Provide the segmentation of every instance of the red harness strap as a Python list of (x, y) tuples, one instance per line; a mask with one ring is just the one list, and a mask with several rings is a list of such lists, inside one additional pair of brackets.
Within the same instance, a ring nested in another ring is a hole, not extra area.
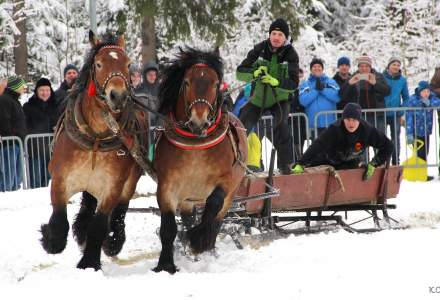
[[(220, 134), (216, 138), (210, 139), (212, 140), (206, 139), (204, 143), (203, 140), (205, 139), (201, 139), (196, 135), (192, 133), (177, 126), (177, 124), (172, 114), (170, 114), (170, 117), (173, 122), (173, 129), (176, 133), (184, 138), (192, 140), (197, 139), (197, 144), (187, 143), (183, 140), (179, 141), (166, 134), (165, 135), (168, 141), (177, 147), (186, 150), (199, 150), (208, 149), (218, 144), (223, 141), (227, 134), (228, 130), (227, 128)], [(207, 129), (207, 135), (213, 132), (217, 129), (219, 129), (219, 125), (222, 119), (222, 114), (220, 109), (214, 124)]]
[[(193, 138), (197, 138), (198, 136), (177, 126), (177, 123), (174, 118), (172, 114), (170, 112), (170, 118), (173, 122), (173, 125), (176, 132), (181, 135), (186, 137)], [(221, 109), (219, 109), (219, 114), (218, 112), (217, 117), (213, 125), (207, 129), (207, 134), (208, 134), (215, 130), (217, 127), (220, 121), (222, 114)]]
[(205, 144), (193, 145), (184, 144), (172, 139), (165, 135), (170, 143), (171, 143), (177, 147), (186, 150), (202, 150), (211, 148), (223, 141), (226, 136), (226, 134), (228, 131), (227, 129), (224, 133), (217, 138)]

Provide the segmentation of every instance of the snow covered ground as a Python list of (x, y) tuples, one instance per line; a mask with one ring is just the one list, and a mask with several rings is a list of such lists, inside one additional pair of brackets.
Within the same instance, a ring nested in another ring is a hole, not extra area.
[[(63, 253), (56, 255), (47, 255), (39, 244), (41, 223), (48, 221), (51, 211), (48, 188), (0, 193), (0, 228), (1, 236), (0, 259), (0, 299), (93, 299), (97, 296), (101, 299), (119, 299), (123, 297), (136, 299), (271, 299), (440, 299), (440, 201), (437, 194), (440, 189), (440, 179), (425, 183), (412, 183), (404, 181), (398, 198), (393, 201), (399, 207), (391, 212), (393, 217), (411, 225), (411, 230), (389, 230), (371, 234), (351, 234), (343, 231), (290, 237), (276, 240), (258, 248), (246, 246), (244, 250), (238, 250), (229, 238), (217, 242), (217, 255), (203, 254), (197, 262), (176, 252), (175, 258), (180, 271), (173, 276), (166, 273), (156, 274), (150, 270), (156, 265), (161, 244), (155, 232), (160, 223), (159, 217), (148, 214), (128, 214), (126, 220), (127, 241), (117, 260), (102, 255), (103, 271), (79, 270), (74, 268), (80, 257), (80, 252), (70, 233), (67, 247)], [(143, 193), (155, 191), (155, 184), (143, 177), (138, 185), (138, 191)], [(155, 197), (133, 199), (131, 206), (155, 206)], [(78, 194), (67, 207), (70, 224), (78, 209), (79, 201)]]

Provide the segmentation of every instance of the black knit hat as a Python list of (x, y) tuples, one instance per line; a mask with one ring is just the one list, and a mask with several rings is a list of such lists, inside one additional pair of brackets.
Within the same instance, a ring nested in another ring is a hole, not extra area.
[(43, 78), (40, 78), (37, 82), (35, 86), (34, 92), (36, 93), (38, 88), (42, 86), (49, 86), (52, 92), (52, 88), (51, 83), (47, 78), (41, 77)]
[(342, 117), (344, 119), (350, 118), (358, 120), (362, 119), (361, 118), (361, 114), (362, 110), (361, 108), (358, 104), (354, 103), (347, 103), (344, 108), (343, 110)]
[(289, 36), (289, 27), (287, 23), (284, 19), (280, 18), (278, 18), (271, 24), (269, 30), (269, 34), (273, 31), (275, 30), (283, 32), (286, 38)]
[(79, 72), (78, 68), (74, 65), (72, 64), (68, 64), (64, 69), (63, 76), (66, 76), (66, 74), (68, 71), (73, 69), (74, 70), (78, 73), (79, 73)]
[(47, 86), (51, 87), (51, 82), (46, 78), (43, 77), (39, 79), (36, 84), (35, 89), (37, 89), (42, 86)]
[(322, 59), (317, 58), (313, 58), (310, 64), (310, 69), (312, 69), (313, 65), (317, 64), (321, 65), (322, 68), (324, 68), (324, 63)]

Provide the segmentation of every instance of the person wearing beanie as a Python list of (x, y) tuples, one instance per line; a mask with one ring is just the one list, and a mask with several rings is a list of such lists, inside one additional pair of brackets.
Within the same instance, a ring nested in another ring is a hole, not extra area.
[[(59, 117), (59, 115), (56, 103), (55, 93), (52, 88), (51, 82), (47, 78), (41, 77), (36, 83), (34, 93), (23, 106), (28, 134), (42, 134), (53, 133)], [(28, 145), (29, 161), (30, 183), (31, 188), (44, 187), (48, 185), (50, 177), (48, 169), (48, 165), (50, 156), (50, 140), (47, 138), (40, 138), (36, 139), (32, 139)]]
[(75, 82), (79, 75), (79, 73), (78, 69), (75, 65), (71, 64), (68, 64), (64, 69), (63, 73), (64, 79), (60, 86), (55, 92), (56, 105), (58, 106), (58, 111), (63, 112), (65, 108), (65, 99), (68, 93), (72, 88)]
[(292, 44), (288, 42), (289, 32), (289, 27), (286, 21), (282, 19), (277, 19), (270, 24), (268, 31), (269, 35), (267, 39), (255, 45), (248, 53), (246, 58), (241, 62), (236, 71), (236, 75), (238, 80), (252, 83), (251, 100), (241, 109), (240, 118), (249, 135), (251, 130), (257, 123), (261, 115), (268, 112), (275, 116), (274, 123), (278, 125), (274, 128), (274, 145), (278, 152), (278, 166), (281, 174), (290, 174), (290, 166), (293, 161), (292, 138), (288, 124), (288, 115), (290, 111), (290, 104), (288, 100), (298, 86), (299, 82), (298, 76), (299, 72), (299, 57)]
[(142, 85), (142, 74), (141, 76), (142, 71), (140, 65), (134, 63), (130, 66), (129, 70), (130, 82), (133, 88), (133, 91), (136, 96), (137, 94), (138, 93), (143, 92)]
[[(401, 69), (401, 62), (399, 58), (391, 57), (387, 65), (387, 68), (382, 72), (387, 84), (390, 88), (390, 94), (384, 98), (386, 108), (400, 108), (409, 100), (409, 94), (407, 80), (402, 74)], [(390, 111), (386, 113), (386, 126), (389, 126), (391, 133), (391, 137), (395, 147), (392, 158), (392, 165), (399, 165), (400, 161), (399, 159), (400, 155), (400, 129), (402, 121), (403, 111), (398, 111), (396, 112)]]
[[(350, 79), (351, 75), (350, 71), (351, 63), (349, 58), (344, 56), (338, 59), (337, 64), (337, 71), (333, 78), (337, 83), (339, 85), (340, 91), (346, 82)], [(337, 110), (341, 110), (344, 108), (344, 104), (341, 100), (337, 105)]]
[[(304, 168), (322, 165), (332, 165), (336, 170), (345, 169), (364, 168), (363, 180), (367, 180), (373, 176), (376, 167), (384, 164), (390, 160), (393, 150), (393, 144), (387, 136), (376, 128), (361, 118), (362, 112), (361, 107), (355, 103), (348, 103), (344, 108), (341, 118), (332, 124), (316, 139), (313, 142), (292, 170), (292, 173), (297, 174), (304, 172)], [(375, 149), (375, 155), (368, 164), (365, 158), (370, 146)]]
[[(23, 140), (26, 135), (26, 128), (24, 112), (19, 99), (24, 92), (26, 87), (26, 83), (23, 79), (13, 76), (8, 78), (5, 90), (1, 96), (0, 94), (0, 137), (17, 136)], [(1, 144), (0, 161), (8, 162), (7, 167), (0, 167), (0, 191), (13, 191), (19, 189), (22, 182), (22, 168), (20, 156), (21, 155), (18, 143), (12, 142), (0, 142)]]
[[(354, 74), (343, 86), (340, 91), (341, 101), (341, 106), (351, 102), (357, 103), (364, 109), (381, 109), (385, 108), (385, 96), (389, 95), (391, 91), (383, 75), (372, 68), (372, 58), (365, 54), (357, 58), (358, 70)], [(371, 124), (375, 126), (384, 133), (386, 132), (385, 117), (386, 113), (382, 112), (370, 112), (366, 114), (366, 120)]]
[[(137, 88), (136, 92), (136, 96), (146, 105), (152, 109), (156, 111), (160, 108), (160, 103), (158, 95), (159, 91), (159, 67), (156, 62), (150, 61), (145, 63), (142, 69), (142, 85)], [(150, 114), (150, 126), (160, 126), (160, 120), (156, 115)]]
[(317, 58), (313, 58), (310, 64), (310, 75), (308, 79), (302, 82), (299, 88), (299, 99), (300, 103), (305, 109), (309, 122), (308, 126), (311, 131), (317, 130), (314, 134), (315, 136), (320, 134), (329, 124), (333, 123), (336, 119), (336, 115), (327, 115), (319, 117), (317, 123), (317, 128), (315, 128), (315, 117), (319, 112), (336, 110), (336, 104), (340, 101), (339, 92), (339, 86), (335, 81), (324, 74), (324, 63), (322, 59)]
[[(440, 105), (440, 99), (435, 94), (431, 92), (430, 84), (426, 81), (420, 81), (414, 93), (407, 102), (407, 107), (414, 108), (424, 108), (421, 110), (408, 110), (405, 112), (406, 126), (406, 140), (408, 145), (417, 145), (421, 142), (416, 142), (417, 140), (423, 142), (423, 146), (417, 151), (417, 156), (427, 162), (430, 144), (430, 135), (432, 134), (433, 126), (433, 109), (427, 109), (433, 107), (438, 108)], [(427, 178), (432, 180), (432, 177)]]

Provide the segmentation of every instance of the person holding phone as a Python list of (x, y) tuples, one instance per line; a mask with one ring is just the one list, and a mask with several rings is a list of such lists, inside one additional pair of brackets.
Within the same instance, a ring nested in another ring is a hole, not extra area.
[[(358, 103), (363, 109), (376, 109), (385, 108), (385, 102), (384, 98), (390, 94), (391, 90), (386, 81), (383, 75), (372, 68), (372, 58), (364, 54), (357, 59), (358, 69), (356, 73), (343, 86), (340, 93), (341, 99), (343, 105), (350, 102)], [(385, 133), (385, 112), (371, 112), (366, 114), (366, 120), (381, 131)]]

